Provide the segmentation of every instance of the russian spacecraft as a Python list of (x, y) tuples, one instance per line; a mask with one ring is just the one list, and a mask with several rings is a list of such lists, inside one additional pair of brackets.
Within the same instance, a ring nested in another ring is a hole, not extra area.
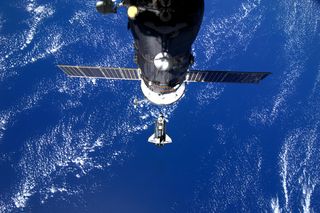
[[(116, 13), (119, 7), (126, 7), (128, 16), (128, 28), (130, 29), (134, 39), (135, 61), (137, 68), (121, 68), (99, 67), (58, 65), (69, 77), (93, 78), (98, 78), (118, 80), (135, 80), (140, 81), (142, 93), (151, 102), (157, 105), (168, 105), (176, 102), (184, 95), (186, 87), (186, 82), (229, 83), (258, 83), (271, 73), (267, 72), (247, 72), (192, 70), (189, 69), (194, 62), (194, 58), (191, 51), (192, 45), (196, 38), (200, 28), (202, 21), (204, 9), (204, 0), (125, 0), (118, 4), (111, 0), (99, 0), (96, 4), (96, 9), (103, 14)], [(154, 135), (149, 138), (149, 141), (158, 144), (163, 144), (170, 143), (171, 139), (164, 134), (156, 134), (161, 132), (158, 127), (165, 128), (165, 120), (161, 115), (156, 122), (156, 131)]]

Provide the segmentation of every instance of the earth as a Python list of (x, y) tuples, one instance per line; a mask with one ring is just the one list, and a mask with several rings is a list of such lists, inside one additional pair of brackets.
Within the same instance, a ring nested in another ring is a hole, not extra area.
[[(135, 67), (132, 35), (127, 29), (126, 9), (120, 9), (117, 14), (105, 16), (96, 13), (94, 0), (59, 1), (37, 0), (5, 1), (0, 2), (0, 212), (170, 212), (320, 212), (320, 11), (320, 1), (316, 0), (239, 0), (205, 0), (205, 11), (202, 27), (192, 49), (195, 59), (194, 69), (210, 70), (264, 71), (273, 73), (257, 85), (188, 83), (185, 96), (176, 104), (166, 107), (158, 107), (145, 101), (138, 82), (69, 78), (57, 68), (58, 64), (118, 67)], [(162, 112), (168, 121), (167, 132), (173, 140), (172, 144), (159, 149), (146, 141), (153, 132), (154, 119)], [(140, 101), (137, 107), (133, 103), (137, 97)]]

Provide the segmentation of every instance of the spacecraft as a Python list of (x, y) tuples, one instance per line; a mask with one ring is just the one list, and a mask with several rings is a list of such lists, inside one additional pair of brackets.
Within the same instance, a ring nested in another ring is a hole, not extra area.
[[(123, 68), (101, 67), (58, 65), (69, 77), (92, 78), (97, 78), (119, 80), (135, 80), (140, 82), (142, 92), (149, 101), (157, 105), (169, 105), (175, 103), (184, 95), (186, 88), (186, 83), (191, 82), (214, 83), (258, 83), (271, 73), (267, 72), (248, 72), (226, 71), (189, 70), (194, 61), (191, 49), (199, 31), (202, 21), (204, 9), (204, 0), (124, 0), (118, 4), (111, 0), (99, 0), (96, 4), (97, 11), (104, 14), (116, 13), (119, 8), (123, 7), (127, 8), (128, 22), (128, 27), (133, 35), (135, 56), (134, 58), (137, 68)], [(157, 144), (162, 143), (171, 143), (171, 139), (165, 135), (165, 121), (161, 114), (156, 121), (155, 134), (149, 138), (149, 142)]]
[(166, 134), (166, 121), (163, 115), (161, 113), (160, 115), (156, 121), (155, 122), (155, 133), (149, 137), (148, 142), (152, 143), (158, 146), (161, 146), (172, 143), (172, 141), (170, 137)]

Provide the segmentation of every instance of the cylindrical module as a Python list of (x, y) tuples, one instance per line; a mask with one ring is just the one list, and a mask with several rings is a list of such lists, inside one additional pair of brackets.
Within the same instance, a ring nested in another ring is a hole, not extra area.
[[(187, 71), (193, 60), (191, 52), (191, 47), (198, 33), (202, 21), (204, 4), (203, 0), (176, 0), (172, 1), (164, 0), (156, 1), (138, 1), (134, 1), (135, 5), (130, 5), (135, 7), (138, 11), (131, 11), (134, 18), (129, 18), (129, 26), (132, 32), (135, 42), (137, 63), (141, 70), (142, 86), (145, 95), (152, 93), (162, 95), (174, 93), (179, 89), (185, 80)], [(184, 94), (182, 93), (178, 99)]]

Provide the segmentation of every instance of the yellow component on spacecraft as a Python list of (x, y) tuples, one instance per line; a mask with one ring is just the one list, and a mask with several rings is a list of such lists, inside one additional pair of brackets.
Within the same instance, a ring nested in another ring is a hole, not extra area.
[(139, 12), (137, 7), (135, 6), (130, 6), (128, 9), (127, 13), (129, 18), (131, 19), (135, 19), (135, 18)]

